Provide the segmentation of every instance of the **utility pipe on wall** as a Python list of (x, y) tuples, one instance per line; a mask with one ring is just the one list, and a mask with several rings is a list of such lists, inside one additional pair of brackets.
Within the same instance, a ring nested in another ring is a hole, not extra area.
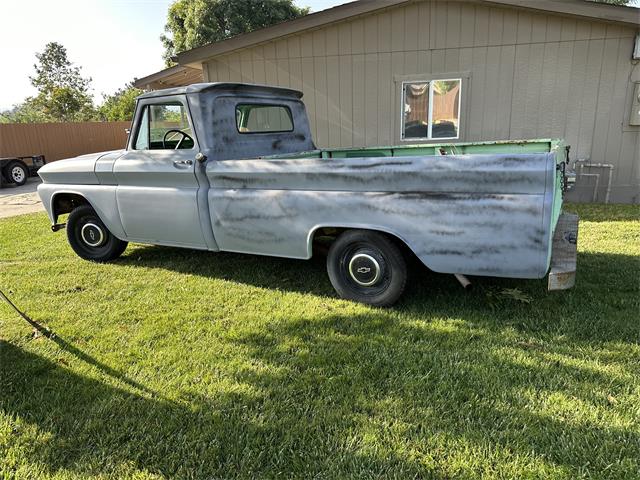
[(584, 167), (591, 168), (596, 168), (607, 169), (609, 170), (606, 194), (605, 195), (605, 204), (609, 203), (614, 165), (601, 163), (588, 163), (589, 159), (577, 159), (575, 165), (580, 165), (580, 169), (577, 176), (584, 177), (595, 177), (596, 181), (595, 182), (592, 198), (592, 202), (596, 202), (598, 192), (600, 176), (602, 174), (584, 173)]

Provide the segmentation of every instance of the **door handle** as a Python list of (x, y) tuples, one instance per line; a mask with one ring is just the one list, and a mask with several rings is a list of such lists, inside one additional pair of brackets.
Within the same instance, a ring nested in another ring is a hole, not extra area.
[(192, 165), (193, 163), (193, 161), (189, 159), (190, 160), (177, 160), (173, 161), (173, 163), (175, 166), (188, 165)]

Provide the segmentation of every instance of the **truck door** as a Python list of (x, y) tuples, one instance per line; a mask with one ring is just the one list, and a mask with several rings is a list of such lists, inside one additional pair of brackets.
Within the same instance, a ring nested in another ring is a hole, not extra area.
[(199, 217), (197, 195), (199, 186), (195, 173), (195, 157), (198, 150), (197, 139), (192, 125), (185, 95), (168, 97), (143, 99), (139, 101), (134, 130), (130, 138), (127, 152), (115, 162), (113, 171), (117, 184), (116, 194), (119, 213), (128, 239), (141, 242), (197, 248), (206, 248)]

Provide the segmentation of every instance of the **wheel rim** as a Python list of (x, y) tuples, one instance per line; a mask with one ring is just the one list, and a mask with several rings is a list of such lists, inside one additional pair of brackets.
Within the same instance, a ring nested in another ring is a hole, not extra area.
[(18, 183), (22, 182), (25, 178), (25, 174), (24, 170), (20, 167), (18, 166), (14, 166), (11, 171), (11, 175), (14, 182)]
[(351, 246), (344, 251), (341, 257), (340, 266), (341, 273), (346, 280), (347, 285), (352, 291), (361, 295), (374, 296), (381, 294), (388, 288), (391, 282), (391, 272), (381, 251), (365, 243), (358, 243)]
[(80, 236), (84, 243), (90, 247), (96, 248), (101, 246), (104, 243), (106, 236), (103, 230), (100, 226), (95, 223), (91, 222), (86, 222), (82, 227), (80, 232)]
[(361, 286), (368, 287), (374, 285), (379, 279), (381, 275), (381, 269), (377, 260), (372, 256), (367, 253), (357, 253), (351, 257), (348, 266), (348, 270), (352, 280)]

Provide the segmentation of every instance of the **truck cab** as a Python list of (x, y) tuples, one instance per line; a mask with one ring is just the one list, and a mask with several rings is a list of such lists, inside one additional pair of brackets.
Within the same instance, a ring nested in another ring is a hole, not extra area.
[(198, 192), (202, 195), (199, 203), (206, 202), (206, 192), (210, 186), (206, 173), (206, 163), (232, 159), (242, 159), (314, 149), (306, 113), (300, 92), (282, 88), (232, 84), (198, 84), (187, 87), (147, 93), (139, 97), (127, 148), (123, 155), (103, 157), (96, 162), (96, 172), (100, 181), (112, 183), (119, 186), (116, 196), (123, 230), (131, 241), (152, 241), (169, 245), (201, 249), (218, 248), (212, 236), (193, 226), (199, 224)]

